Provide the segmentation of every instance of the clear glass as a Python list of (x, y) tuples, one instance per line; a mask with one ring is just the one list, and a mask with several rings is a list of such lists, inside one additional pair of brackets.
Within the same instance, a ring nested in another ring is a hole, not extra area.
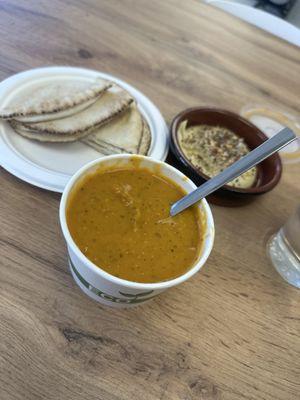
[(288, 282), (300, 289), (300, 205), (294, 214), (290, 217), (286, 223), (276, 234), (272, 236), (268, 243), (267, 248), (269, 255), (274, 266), (281, 276)]

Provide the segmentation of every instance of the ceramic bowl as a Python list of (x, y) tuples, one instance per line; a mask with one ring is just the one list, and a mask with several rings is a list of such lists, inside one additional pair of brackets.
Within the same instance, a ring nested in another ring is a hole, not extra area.
[[(168, 158), (168, 162), (178, 168), (190, 178), (199, 186), (210, 178), (199, 169), (195, 168), (185, 156), (180, 147), (178, 140), (178, 129), (181, 123), (186, 120), (188, 121), (188, 126), (202, 124), (223, 126), (229, 129), (244, 139), (250, 149), (254, 149), (268, 139), (266, 135), (250, 122), (239, 115), (229, 111), (215, 108), (209, 108), (195, 107), (183, 111), (174, 118), (170, 126), (170, 143), (171, 153)], [(257, 179), (254, 186), (246, 189), (236, 188), (226, 185), (207, 198), (216, 204), (232, 206), (245, 204), (251, 201), (258, 195), (263, 194), (271, 190), (276, 186), (280, 179), (282, 170), (282, 165), (279, 155), (276, 153), (265, 160), (257, 166), (258, 170)]]

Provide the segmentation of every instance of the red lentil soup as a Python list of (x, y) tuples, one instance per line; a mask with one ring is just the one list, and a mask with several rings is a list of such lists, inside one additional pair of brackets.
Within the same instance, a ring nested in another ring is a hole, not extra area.
[(100, 168), (82, 178), (73, 188), (68, 201), (66, 214), (68, 227), (74, 241), (84, 255), (98, 267), (114, 276), (134, 282), (149, 283), (159, 282), (173, 279), (187, 272), (197, 260), (203, 240), (203, 228), (198, 211), (194, 206), (174, 217), (169, 216), (170, 205), (186, 194), (182, 188), (172, 181), (157, 172), (153, 172), (145, 168), (124, 166), (104, 170)]

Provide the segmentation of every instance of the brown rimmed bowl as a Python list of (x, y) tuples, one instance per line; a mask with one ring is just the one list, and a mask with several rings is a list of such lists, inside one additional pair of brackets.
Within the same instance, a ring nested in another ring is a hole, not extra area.
[[(180, 123), (186, 120), (188, 121), (187, 126), (203, 124), (224, 126), (229, 129), (244, 139), (250, 149), (254, 149), (269, 138), (253, 124), (239, 115), (224, 109), (195, 107), (183, 111), (176, 115), (170, 126), (170, 152), (167, 161), (179, 169), (194, 181), (199, 186), (210, 178), (199, 169), (195, 168), (183, 153), (179, 144), (177, 133)], [(265, 160), (258, 165), (257, 179), (254, 186), (246, 189), (236, 188), (225, 185), (207, 198), (208, 200), (216, 204), (227, 206), (238, 206), (249, 203), (258, 195), (263, 194), (271, 190), (276, 186), (280, 179), (282, 171), (282, 165), (279, 155), (276, 153)]]

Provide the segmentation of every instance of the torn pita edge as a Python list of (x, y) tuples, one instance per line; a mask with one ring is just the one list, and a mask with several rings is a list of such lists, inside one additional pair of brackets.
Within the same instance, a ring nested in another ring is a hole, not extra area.
[(143, 138), (145, 131), (145, 121), (143, 117), (142, 118), (142, 132), (139, 143), (138, 144), (137, 150), (137, 154), (140, 154), (140, 150)]
[(119, 154), (134, 154), (129, 152), (125, 149), (107, 143), (103, 141), (94, 141), (93, 139), (83, 138), (85, 139), (80, 140), (83, 144), (87, 145), (95, 150), (100, 152), (101, 153), (106, 155)]
[(152, 136), (150, 128), (148, 124), (144, 118), (143, 119), (143, 132), (141, 137), (140, 142), (138, 149), (138, 154), (147, 156), (151, 145), (152, 140)]

